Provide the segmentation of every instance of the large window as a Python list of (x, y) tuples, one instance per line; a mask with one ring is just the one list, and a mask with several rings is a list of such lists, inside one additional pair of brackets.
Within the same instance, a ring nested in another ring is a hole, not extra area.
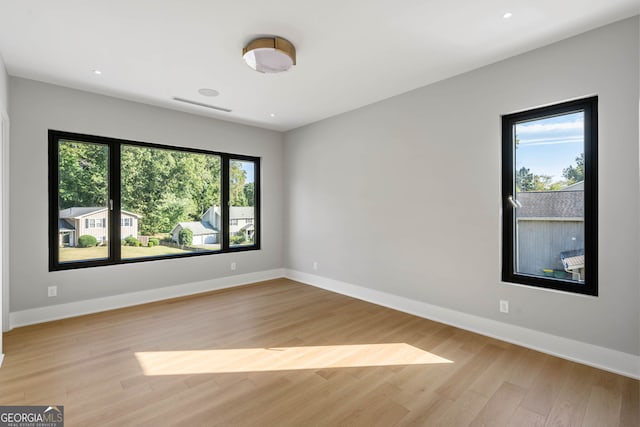
[(259, 158), (142, 143), (49, 130), (50, 228), (50, 270), (86, 267), (246, 250), (259, 249)]
[(597, 294), (597, 96), (503, 116), (502, 120), (503, 144), (503, 281), (593, 295)]

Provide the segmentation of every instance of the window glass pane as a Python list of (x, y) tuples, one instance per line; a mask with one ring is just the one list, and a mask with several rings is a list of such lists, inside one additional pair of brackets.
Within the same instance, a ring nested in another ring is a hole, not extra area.
[(53, 271), (194, 255), (222, 253), (234, 248), (259, 249), (259, 164), (259, 158), (176, 147), (164, 146), (49, 130), (49, 219), (49, 270)]
[(121, 216), (120, 220), (122, 245), (121, 252), (123, 259), (165, 256), (185, 253), (217, 251), (221, 249), (221, 212), (220, 208), (221, 172), (221, 161), (220, 156), (175, 150), (143, 147), (135, 145), (121, 145)]
[(108, 246), (108, 188), (109, 176), (108, 172), (109, 150), (108, 145), (65, 140), (58, 140), (58, 214), (57, 229), (59, 248), (57, 262), (64, 263), (79, 261), (107, 259), (109, 255)]
[(548, 277), (582, 283), (585, 276), (584, 177), (584, 111), (519, 122), (514, 125), (514, 172), (515, 198), (518, 206), (515, 210), (515, 242), (514, 271), (519, 274)]
[(250, 246), (255, 244), (255, 227), (254, 223), (255, 217), (255, 162), (243, 160), (230, 160), (229, 185), (230, 196), (229, 219), (229, 241), (231, 247)]

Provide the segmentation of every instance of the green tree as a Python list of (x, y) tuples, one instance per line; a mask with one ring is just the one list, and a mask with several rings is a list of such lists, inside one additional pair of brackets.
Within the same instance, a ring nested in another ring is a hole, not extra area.
[(570, 185), (584, 180), (584, 153), (581, 153), (580, 156), (575, 158), (576, 166), (571, 165), (563, 170), (563, 177), (567, 180), (567, 184)]
[(242, 167), (242, 162), (238, 161), (231, 161), (230, 170), (230, 198), (231, 206), (248, 206), (247, 198), (244, 189), (246, 181), (246, 171)]
[[(121, 205), (123, 210), (142, 215), (139, 225), (139, 234), (146, 235), (169, 232), (179, 221), (198, 221), (207, 209), (215, 205), (220, 206), (221, 180), (221, 161), (220, 156), (130, 145), (121, 145)], [(106, 206), (108, 201), (108, 146), (100, 144), (65, 141), (59, 145), (60, 209), (78, 206)], [(246, 178), (240, 161), (232, 165), (232, 187), (236, 191), (231, 201), (245, 207), (247, 200), (244, 191)]]
[(169, 232), (178, 221), (197, 221), (209, 207), (220, 204), (220, 160), (219, 156), (134, 146), (124, 146), (122, 150), (122, 209), (141, 214), (143, 217), (140, 221), (140, 233), (148, 235)]
[(244, 192), (246, 200), (247, 200), (248, 206), (254, 206), (255, 200), (255, 187), (253, 182), (249, 183), (247, 183), (244, 187)]
[(58, 165), (59, 175), (59, 203), (60, 209), (75, 207), (106, 206), (108, 197), (108, 175), (107, 171), (108, 147), (102, 144), (85, 143), (70, 141), (65, 141), (59, 143), (59, 161)]
[(192, 245), (193, 239), (193, 233), (191, 229), (187, 228), (184, 228), (180, 230), (179, 235), (179, 244), (183, 246), (188, 246)]
[(552, 177), (547, 175), (533, 175), (533, 191), (553, 191), (558, 190), (565, 186), (565, 182), (560, 181), (558, 182), (552, 182)]
[(140, 232), (147, 235), (169, 231), (161, 213), (157, 208), (167, 194), (173, 191), (172, 181), (176, 163), (172, 151), (133, 146), (123, 146), (121, 152), (121, 166), (122, 209), (143, 215), (139, 223)]
[(167, 193), (156, 206), (157, 212), (158, 213), (157, 224), (158, 228), (163, 232), (168, 232), (179, 222), (189, 219), (196, 210), (193, 199), (187, 197), (181, 198), (173, 193)]
[(199, 220), (206, 210), (215, 205), (220, 205), (221, 172), (221, 162), (219, 157), (210, 155), (181, 152), (174, 152), (176, 160), (176, 167), (173, 173), (173, 178), (175, 179), (173, 191), (176, 196), (182, 198), (189, 198), (193, 204), (188, 214), (189, 219), (195, 221)]
[(516, 172), (516, 190), (519, 192), (534, 191), (534, 174), (530, 172), (530, 168), (522, 167)]
[(532, 173), (529, 168), (521, 167), (516, 174), (516, 189), (518, 192), (539, 191), (553, 191), (558, 190), (565, 186), (566, 182), (563, 181), (553, 182), (551, 176), (547, 175), (537, 175)]

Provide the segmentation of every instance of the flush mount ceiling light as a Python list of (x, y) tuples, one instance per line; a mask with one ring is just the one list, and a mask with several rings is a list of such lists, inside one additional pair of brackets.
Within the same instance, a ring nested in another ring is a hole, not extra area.
[(243, 58), (250, 67), (255, 70), (264, 73), (277, 73), (289, 70), (291, 66), (296, 65), (296, 56), (295, 47), (288, 41), (279, 37), (274, 37), (270, 38), (260, 38), (252, 40), (243, 50)]

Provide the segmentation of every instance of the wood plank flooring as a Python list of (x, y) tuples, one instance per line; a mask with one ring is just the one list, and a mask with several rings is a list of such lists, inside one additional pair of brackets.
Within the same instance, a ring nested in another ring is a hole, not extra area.
[(476, 334), (280, 278), (253, 285), (15, 329), (4, 335), (5, 360), (0, 372), (0, 405), (64, 405), (66, 426), (342, 426), (558, 426), (639, 427), (639, 382)]

